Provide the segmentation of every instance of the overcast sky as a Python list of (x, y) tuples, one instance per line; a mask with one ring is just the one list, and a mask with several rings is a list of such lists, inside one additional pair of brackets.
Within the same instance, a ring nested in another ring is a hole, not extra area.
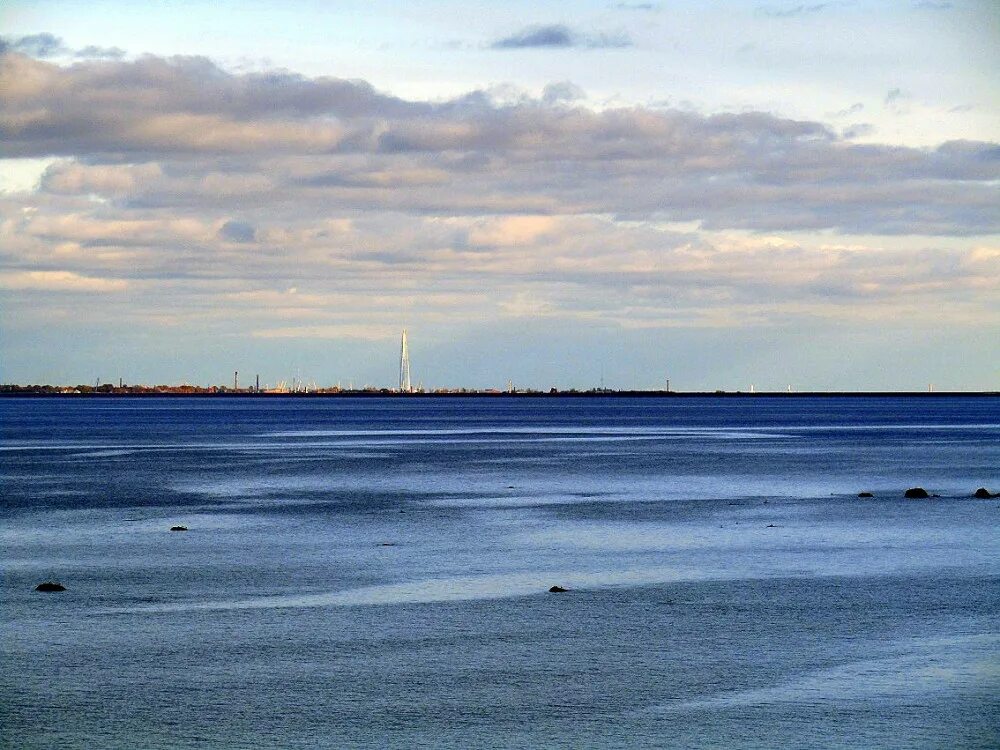
[(228, 382), (237, 368), (249, 379), (393, 385), (400, 328), (409, 328), (414, 380), (432, 386), (592, 387), (661, 387), (668, 376), (674, 389), (927, 389), (1000, 389), (1000, 4), (970, 0), (873, 2), (278, 2), (14, 2), (0, 6), (0, 376), (3, 382)]

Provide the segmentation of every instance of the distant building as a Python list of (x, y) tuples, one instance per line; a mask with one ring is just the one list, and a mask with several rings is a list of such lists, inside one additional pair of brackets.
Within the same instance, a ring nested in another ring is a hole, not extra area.
[(402, 331), (401, 342), (399, 370), (399, 392), (404, 393), (413, 393), (411, 382), (410, 365), (408, 348), (407, 333), (405, 327)]

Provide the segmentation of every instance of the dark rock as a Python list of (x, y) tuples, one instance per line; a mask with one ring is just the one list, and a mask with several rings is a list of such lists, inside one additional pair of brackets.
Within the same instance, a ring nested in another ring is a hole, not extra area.
[(981, 487), (976, 490), (973, 497), (980, 499), (989, 499), (998, 495), (991, 493), (985, 488)]
[(175, 526), (171, 526), (170, 531), (188, 531), (188, 528), (186, 526), (179, 525)]
[(920, 487), (915, 487), (906, 490), (904, 493), (904, 497), (910, 499), (923, 499), (931, 497), (926, 490)]
[(568, 589), (562, 587), (557, 585), (553, 585), (548, 591), (551, 593), (564, 593), (568, 591)]
[(44, 592), (59, 592), (66, 591), (66, 588), (61, 584), (57, 582), (48, 581), (39, 584), (35, 587), (35, 591)]
[(858, 493), (858, 498), (872, 498), (874, 497), (873, 493), (869, 492), (862, 492)]
[(775, 528), (777, 527), (773, 524), (768, 524), (766, 528)]

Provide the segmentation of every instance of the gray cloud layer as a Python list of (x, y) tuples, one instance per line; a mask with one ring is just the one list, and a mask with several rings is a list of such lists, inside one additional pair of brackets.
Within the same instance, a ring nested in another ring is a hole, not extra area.
[[(157, 178), (135, 183), (126, 195), (130, 205), (153, 207), (189, 202), (225, 206), (241, 193), (269, 190), (308, 205), (333, 200), (344, 207), (452, 215), (486, 213), (605, 213), (631, 219), (702, 221), (705, 227), (767, 230), (829, 229), (864, 234), (985, 234), (1000, 231), (996, 181), (1000, 176), (1000, 146), (992, 143), (947, 142), (932, 150), (846, 142), (821, 123), (785, 119), (764, 113), (701, 115), (688, 112), (630, 108), (596, 111), (566, 104), (581, 94), (565, 83), (550, 89), (542, 100), (524, 98), (512, 104), (496, 104), (485, 91), (439, 103), (407, 101), (378, 92), (365, 82), (328, 78), (311, 79), (285, 72), (233, 75), (202, 58), (143, 58), (133, 62), (83, 62), (65, 68), (9, 52), (0, 59), (0, 134), (9, 157), (70, 156), (91, 164), (156, 163), (162, 168)], [(227, 193), (207, 185), (206, 173), (232, 184)], [(45, 187), (59, 189), (54, 175)]]

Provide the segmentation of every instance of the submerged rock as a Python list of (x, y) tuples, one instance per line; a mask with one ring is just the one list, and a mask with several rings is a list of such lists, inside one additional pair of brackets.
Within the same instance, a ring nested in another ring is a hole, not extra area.
[(923, 499), (931, 497), (924, 488), (920, 487), (908, 488), (904, 493), (904, 497), (910, 499)]
[(999, 496), (998, 494), (990, 493), (985, 487), (979, 487), (974, 493), (974, 497), (980, 499), (988, 499)]
[(862, 492), (858, 493), (858, 498), (872, 498), (874, 497), (873, 493), (869, 492)]
[(57, 582), (47, 581), (37, 585), (34, 591), (45, 592), (59, 592), (66, 591), (66, 587)]
[(568, 591), (568, 589), (557, 585), (553, 585), (548, 591), (551, 593), (564, 593)]
[(188, 527), (182, 525), (178, 525), (176, 526), (172, 526), (169, 531), (188, 531)]

